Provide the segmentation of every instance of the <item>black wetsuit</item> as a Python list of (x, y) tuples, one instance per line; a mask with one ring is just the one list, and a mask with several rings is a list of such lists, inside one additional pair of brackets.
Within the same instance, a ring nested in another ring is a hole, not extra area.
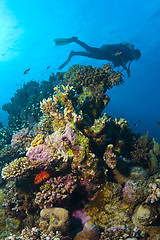
[[(122, 66), (127, 72), (128, 76), (130, 76), (130, 72), (129, 68), (130, 68), (131, 61), (133, 61), (133, 56), (132, 52), (134, 51), (134, 45), (133, 45), (129, 43), (111, 44), (107, 44), (103, 45), (99, 48), (93, 47), (88, 46), (87, 44), (79, 40), (75, 37), (73, 37), (70, 42), (74, 42), (78, 44), (86, 50), (86, 53), (85, 51), (81, 51), (77, 52), (73, 51), (72, 50), (68, 57), (68, 59), (58, 68), (61, 69), (67, 64), (68, 64), (72, 57), (77, 55), (80, 56), (85, 56), (91, 58), (102, 60), (106, 60), (111, 61), (114, 65), (115, 67)], [(129, 63), (128, 67), (125, 65), (128, 63), (129, 61)]]

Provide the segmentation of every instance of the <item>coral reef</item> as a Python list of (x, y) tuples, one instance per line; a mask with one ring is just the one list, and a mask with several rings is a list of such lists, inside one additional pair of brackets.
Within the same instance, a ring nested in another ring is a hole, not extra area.
[(99, 68), (94, 68), (90, 66), (73, 65), (66, 73), (58, 73), (47, 81), (40, 83), (32, 81), (24, 85), (21, 89), (17, 91), (11, 102), (3, 107), (9, 114), (9, 133), (0, 127), (0, 136), (1, 142), (0, 149), (2, 185), (3, 189), (3, 205), (5, 212), (5, 223), (2, 227), (5, 231), (7, 227), (11, 233), (6, 232), (6, 239), (67, 239), (72, 240), (85, 239), (132, 239), (145, 240), (149, 237), (153, 238), (152, 227), (160, 229), (158, 221), (160, 217), (160, 176), (159, 172), (160, 152), (160, 147), (156, 140), (149, 138), (148, 134), (141, 136), (133, 133), (125, 119), (108, 117), (107, 113), (100, 115), (110, 100), (106, 92), (116, 85), (123, 83), (123, 74), (114, 71), (111, 65), (107, 64)]
[(35, 123), (38, 122), (41, 115), (40, 110), (39, 112), (40, 106), (40, 101), (44, 98), (51, 96), (53, 93), (53, 87), (57, 85), (57, 81), (56, 77), (52, 74), (49, 79), (48, 81), (41, 81), (43, 82), (39, 83), (36, 81), (31, 81), (27, 83), (24, 83), (22, 87), (16, 91), (15, 96), (11, 98), (11, 102), (3, 105), (2, 108), (5, 111), (9, 114), (8, 123), (9, 127), (11, 128), (15, 131), (19, 130), (24, 127), (28, 127), (30, 124), (31, 126)]

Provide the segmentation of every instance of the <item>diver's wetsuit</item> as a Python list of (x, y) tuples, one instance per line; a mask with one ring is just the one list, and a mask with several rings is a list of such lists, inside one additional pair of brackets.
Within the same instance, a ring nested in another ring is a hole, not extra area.
[[(134, 49), (134, 45), (133, 45), (129, 43), (111, 44), (107, 44), (103, 45), (99, 48), (93, 47), (88, 46), (87, 44), (77, 39), (79, 38), (75, 37), (72, 37), (70, 40), (70, 42), (74, 42), (78, 44), (86, 50), (88, 52), (81, 51), (77, 52), (73, 51), (72, 50), (68, 57), (68, 59), (57, 69), (61, 70), (66, 64), (68, 64), (72, 57), (77, 55), (80, 56), (85, 56), (91, 58), (102, 60), (106, 60), (111, 61), (114, 65), (115, 67), (122, 66), (127, 72), (129, 77), (130, 75), (129, 69), (131, 62), (132, 60), (133, 62), (132, 52)], [(126, 64), (129, 62), (128, 68), (127, 69)]]

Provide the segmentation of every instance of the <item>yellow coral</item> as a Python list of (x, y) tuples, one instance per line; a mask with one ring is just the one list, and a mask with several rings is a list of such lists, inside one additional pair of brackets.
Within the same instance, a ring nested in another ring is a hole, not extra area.
[(31, 146), (35, 147), (36, 146), (41, 145), (39, 144), (44, 144), (44, 135), (40, 134), (39, 133), (31, 143)]
[(22, 158), (16, 159), (10, 163), (5, 165), (5, 166), (2, 170), (2, 174), (1, 172), (2, 178), (9, 180), (7, 179), (13, 178), (27, 174), (28, 169), (29, 170), (34, 170), (32, 169), (36, 166), (30, 162), (29, 158), (25, 157), (20, 157)]

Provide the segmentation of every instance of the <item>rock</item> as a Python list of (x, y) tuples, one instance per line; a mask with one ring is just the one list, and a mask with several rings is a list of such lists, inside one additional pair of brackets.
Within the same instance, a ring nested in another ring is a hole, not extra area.
[(74, 239), (75, 240), (98, 240), (100, 236), (100, 231), (97, 225), (96, 225), (91, 221), (89, 221), (85, 223), (82, 231), (78, 233), (77, 234)]
[(134, 180), (143, 180), (144, 182), (144, 180), (148, 175), (148, 174), (144, 168), (142, 167), (133, 166), (131, 169), (129, 179)]
[(139, 224), (147, 226), (148, 225), (152, 225), (150, 224), (154, 223), (158, 216), (158, 213), (156, 209), (151, 205), (147, 203), (144, 203), (140, 205), (136, 210), (133, 216), (133, 220), (137, 226)]

